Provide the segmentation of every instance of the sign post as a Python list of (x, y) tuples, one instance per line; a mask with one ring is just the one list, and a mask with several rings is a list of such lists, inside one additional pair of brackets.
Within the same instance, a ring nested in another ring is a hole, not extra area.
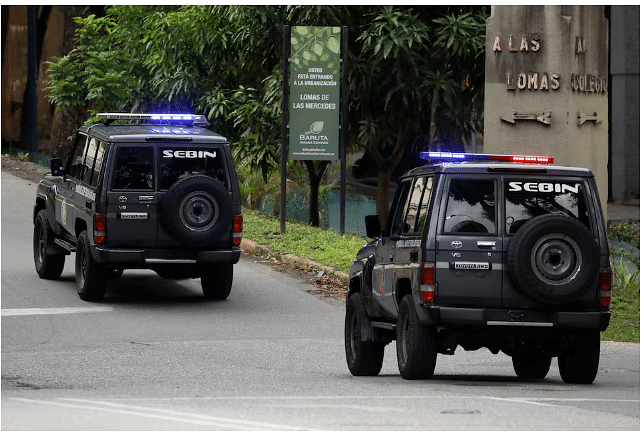
[(340, 71), (341, 27), (316, 27), (292, 26), (290, 42), (291, 46), (289, 87), (290, 87), (289, 109), (290, 121), (289, 159), (298, 160), (339, 160)]
[[(340, 126), (341, 100), (340, 96), (341, 82), (341, 27), (284, 26), (284, 51), (282, 153), (282, 178), (280, 211), (281, 233), (285, 233), (286, 197), (286, 182), (285, 177), (287, 160), (323, 160), (328, 161), (346, 159), (340, 149)], [(341, 217), (342, 227), (345, 220)]]

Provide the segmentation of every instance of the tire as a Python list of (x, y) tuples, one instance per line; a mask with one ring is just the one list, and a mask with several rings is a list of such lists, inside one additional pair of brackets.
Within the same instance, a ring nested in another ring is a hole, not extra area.
[(367, 320), (367, 316), (359, 294), (352, 294), (347, 303), (345, 318), (345, 331), (344, 335), (345, 343), (345, 352), (348, 368), (352, 375), (357, 376), (377, 376), (380, 372), (382, 367), (384, 356), (384, 349), (385, 345), (381, 342), (374, 342), (362, 341), (362, 326)]
[(207, 267), (202, 274), (201, 281), (202, 290), (206, 298), (210, 300), (223, 300), (227, 299), (231, 292), (233, 279), (233, 264), (223, 264), (221, 265), (215, 265)]
[(65, 260), (65, 255), (59, 254), (47, 254), (48, 249), (53, 243), (53, 230), (49, 224), (45, 210), (40, 210), (37, 215), (34, 223), (33, 244), (33, 250), (35, 267), (36, 271), (40, 278), (53, 280), (59, 278), (64, 268)]
[(399, 310), (397, 325), (396, 339), (397, 357), (399, 370), (402, 377), (409, 380), (416, 379), (427, 379), (432, 377), (435, 369), (437, 355), (436, 338), (436, 332), (434, 328), (420, 323), (415, 307), (412, 295), (406, 295), (402, 300)]
[(218, 181), (210, 177), (201, 175), (196, 175), (181, 179), (173, 184), (163, 198), (161, 206), (161, 221), (166, 230), (184, 245), (195, 247), (203, 247), (230, 240), (230, 230), (232, 223), (231, 200), (225, 187)]
[(591, 289), (598, 278), (599, 260), (599, 249), (591, 233), (581, 222), (563, 215), (543, 215), (530, 220), (519, 229), (512, 239), (508, 249), (509, 274), (515, 287), (535, 300), (547, 304), (559, 304), (572, 301)]
[(578, 336), (575, 345), (570, 349), (559, 355), (558, 360), (558, 365), (561, 377), (565, 383), (590, 384), (595, 380), (598, 371), (600, 354), (600, 332), (591, 332)]
[(104, 295), (106, 287), (108, 274), (106, 268), (102, 265), (95, 262), (91, 254), (89, 238), (86, 231), (82, 231), (78, 237), (75, 266), (76, 284), (78, 293), (81, 299), (87, 301), (97, 301), (102, 299)]
[(552, 356), (535, 347), (525, 347), (523, 348), (519, 348), (512, 357), (513, 366), (516, 374), (519, 377), (529, 379), (541, 379), (545, 378), (549, 371), (552, 359)]

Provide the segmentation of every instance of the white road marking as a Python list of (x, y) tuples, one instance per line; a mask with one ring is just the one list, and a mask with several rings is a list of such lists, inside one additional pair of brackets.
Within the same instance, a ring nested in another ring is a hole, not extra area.
[(436, 395), (417, 395), (413, 396), (397, 395), (390, 396), (386, 395), (382, 396), (361, 396), (351, 395), (349, 396), (234, 396), (228, 397), (224, 396), (212, 397), (196, 397), (127, 398), (122, 400), (133, 401), (177, 401), (214, 400), (218, 401), (229, 400), (239, 400), (243, 401), (256, 400), (262, 401), (267, 400), (292, 400), (296, 401), (309, 400), (327, 400), (331, 401), (344, 400), (402, 400), (469, 399), (479, 399), (518, 402), (613, 402), (640, 403), (639, 399), (614, 399), (592, 398), (528, 397), (509, 397), (479, 396), (467, 396), (461, 395), (457, 396), (449, 395), (444, 396)]
[(14, 316), (37, 315), (47, 315), (72, 314), (98, 312), (108, 312), (114, 309), (111, 307), (104, 307), (73, 307), (51, 308), (30, 308), (8, 309), (1, 309), (1, 316)]
[[(289, 426), (270, 423), (226, 418), (221, 418), (172, 410), (120, 404), (102, 401), (97, 401), (69, 398), (58, 401), (49, 401), (20, 398), (12, 398), (12, 400), (40, 404), (78, 409), (89, 410), (112, 413), (117, 413), (187, 423), (214, 427), (232, 430), (252, 431), (261, 430), (283, 431), (288, 430), (301, 431), (312, 430), (306, 428)], [(69, 402), (86, 403), (84, 404), (73, 404)]]

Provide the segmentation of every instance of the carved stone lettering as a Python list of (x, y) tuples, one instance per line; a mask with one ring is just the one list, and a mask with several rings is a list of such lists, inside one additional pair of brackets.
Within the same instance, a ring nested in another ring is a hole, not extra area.
[(583, 37), (578, 36), (576, 37), (575, 50), (576, 54), (585, 53), (586, 51), (586, 47), (585, 38)]
[[(507, 48), (509, 52), (535, 52), (539, 51), (541, 46), (540, 39), (538, 35), (533, 35), (528, 38), (525, 34), (521, 37), (521, 41), (518, 47), (515, 44), (514, 35), (509, 35), (507, 42)], [(502, 52), (503, 50), (501, 42), (501, 35), (496, 35), (493, 41), (492, 48), (492, 52)]]
[(515, 89), (524, 90), (556, 90), (560, 88), (560, 74), (557, 73), (549, 74), (545, 72), (543, 74), (535, 73), (518, 73), (516, 76), (509, 71), (506, 76), (507, 80), (506, 85), (507, 90), (517, 90)]
[(598, 76), (587, 74), (583, 75), (579, 74), (571, 74), (571, 90), (579, 92), (600, 93), (604, 93), (608, 91), (608, 81), (607, 77), (603, 76)]

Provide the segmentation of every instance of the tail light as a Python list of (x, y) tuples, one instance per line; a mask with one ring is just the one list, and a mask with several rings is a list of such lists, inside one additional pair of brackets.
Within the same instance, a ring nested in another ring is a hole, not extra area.
[(93, 236), (95, 244), (101, 244), (105, 243), (106, 235), (106, 218), (104, 214), (95, 214), (93, 220)]
[(242, 215), (236, 215), (233, 219), (233, 245), (238, 247), (241, 243), (242, 239), (243, 223), (243, 219)]
[(431, 302), (434, 300), (436, 287), (435, 278), (435, 263), (422, 263), (420, 270), (420, 292), (421, 300), (425, 302)]
[(612, 268), (601, 268), (599, 274), (599, 297), (600, 307), (604, 309), (609, 309), (612, 296)]

